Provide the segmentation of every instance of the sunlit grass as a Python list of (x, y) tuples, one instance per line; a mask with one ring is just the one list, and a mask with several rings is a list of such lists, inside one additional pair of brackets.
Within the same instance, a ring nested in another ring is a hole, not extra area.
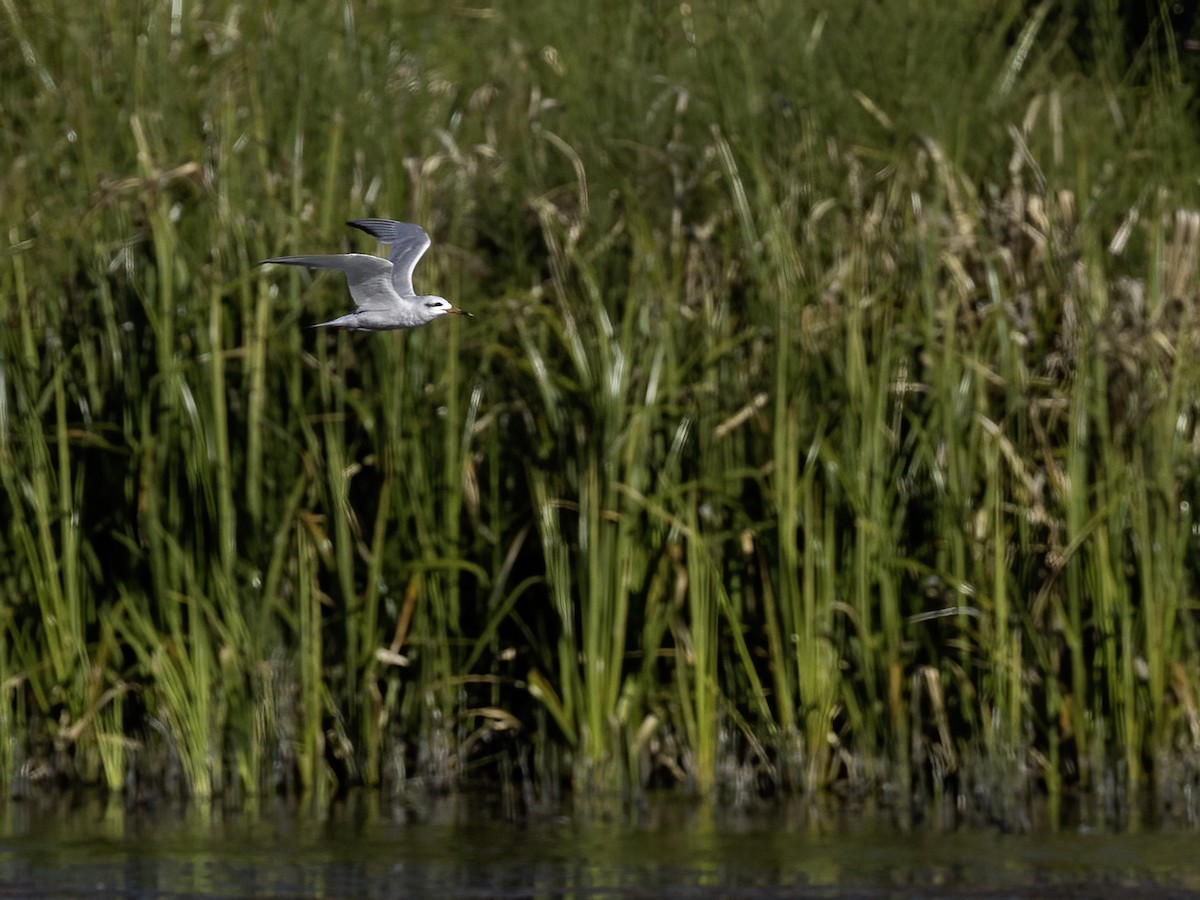
[[(1080, 51), (1069, 23), (1010, 2), (985, 15), (966, 3), (913, 22), (878, 4), (629, 7), (587, 2), (571, 17), (544, 3), (398, 11), (376, 3), (263, 11), (231, 1), (154, 7), (134, 22), (115, 4), (29, 11), (4, 3), (0, 297), (0, 684), (3, 779), (40, 752), (72, 778), (128, 789), (161, 747), (196, 796), (302, 789), (321, 799), (347, 784), (448, 787), (469, 778), (529, 779), (543, 795), (676, 785), (701, 794), (920, 786), (937, 798), (987, 787), (997, 819), (1013, 816), (1012, 797), (1169, 782), (1199, 745), (1194, 501), (1200, 474), (1195, 131), (1175, 67), (1121, 71), (1110, 33)], [(304, 329), (348, 302), (339, 278), (254, 268), (270, 254), (375, 249), (340, 223), (363, 214), (421, 221), (435, 240), (416, 278), (477, 315), (405, 333), (363, 336)]]

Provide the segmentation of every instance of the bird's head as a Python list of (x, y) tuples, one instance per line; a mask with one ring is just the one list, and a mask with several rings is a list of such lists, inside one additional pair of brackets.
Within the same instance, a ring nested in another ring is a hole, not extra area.
[(472, 314), (454, 306), (444, 298), (435, 296), (427, 296), (420, 299), (421, 307), (429, 321), (443, 315), (450, 314), (473, 317)]

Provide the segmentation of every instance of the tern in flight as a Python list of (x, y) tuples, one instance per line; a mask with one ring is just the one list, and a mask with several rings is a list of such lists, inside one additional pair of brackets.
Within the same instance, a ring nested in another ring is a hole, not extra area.
[(351, 297), (357, 306), (355, 311), (312, 327), (334, 326), (357, 331), (379, 331), (414, 328), (447, 314), (471, 316), (442, 297), (416, 294), (411, 277), (419, 260), (432, 243), (428, 235), (419, 225), (386, 219), (370, 218), (346, 223), (370, 234), (389, 247), (388, 259), (360, 253), (297, 256), (266, 259), (261, 264), (281, 264), (320, 269), (335, 269), (345, 273)]

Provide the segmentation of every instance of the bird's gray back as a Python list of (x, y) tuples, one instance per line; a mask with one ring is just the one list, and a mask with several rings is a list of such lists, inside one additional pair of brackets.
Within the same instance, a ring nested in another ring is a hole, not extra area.
[(388, 257), (393, 266), (392, 280), (397, 293), (402, 297), (411, 297), (415, 295), (411, 276), (418, 261), (431, 244), (431, 239), (424, 229), (417, 225), (386, 219), (370, 218), (351, 221), (346, 224), (370, 234), (389, 246)]

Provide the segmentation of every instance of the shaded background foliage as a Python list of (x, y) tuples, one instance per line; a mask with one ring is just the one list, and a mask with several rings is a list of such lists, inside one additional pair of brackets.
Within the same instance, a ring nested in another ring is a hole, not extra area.
[[(455, 783), (472, 773), (551, 798), (563, 789), (677, 785), (741, 797), (781, 789), (892, 790), (975, 799), (986, 815), (1010, 821), (1028, 792), (1091, 797), (1154, 780), (1162, 799), (1197, 777), (1194, 491), (1197, 483), (1196, 137), (1188, 22), (1151, 3), (1144, 17), (1111, 4), (706, 3), (444, 6), (371, 2), (260, 7), (214, 3), (4, 6), (0, 51), (5, 254), (0, 273), (0, 666), (3, 776), (18, 790), (48, 776), (123, 789), (253, 797), (266, 789)], [(421, 221), (436, 240), (418, 280), (478, 315), (403, 335), (335, 335), (303, 328), (347, 302), (338, 279), (254, 268), (266, 256), (368, 248), (340, 223), (365, 214)]]

